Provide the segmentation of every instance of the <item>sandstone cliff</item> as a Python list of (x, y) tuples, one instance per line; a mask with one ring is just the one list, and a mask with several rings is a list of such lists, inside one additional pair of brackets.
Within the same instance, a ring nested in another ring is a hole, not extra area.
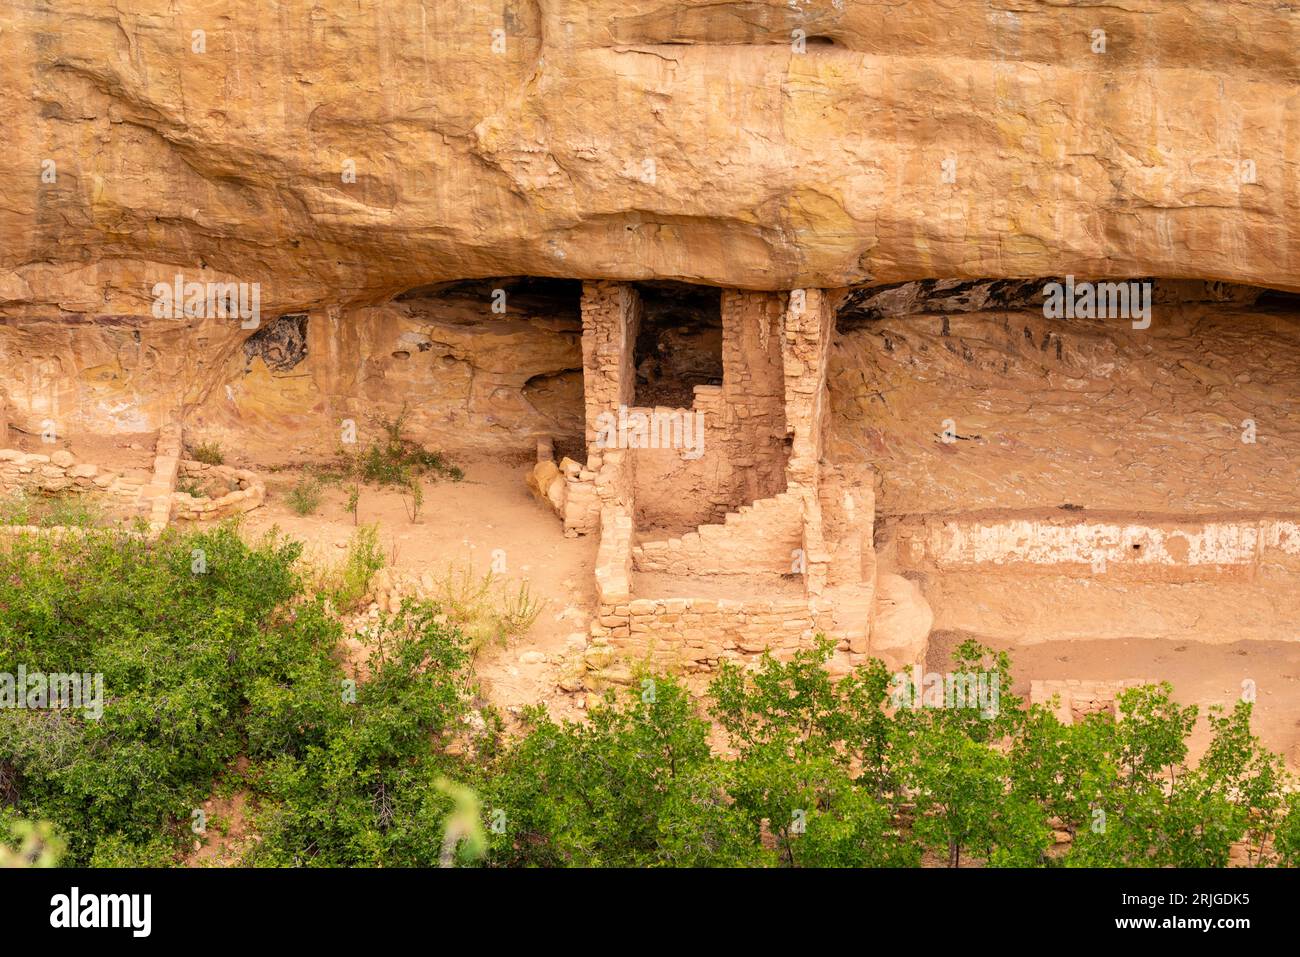
[(234, 0), (9, 0), (0, 11), (0, 315), (147, 314), (152, 286), (176, 272), (259, 283), (268, 312), (376, 302), (429, 281), (505, 275), (620, 278), (670, 277), (739, 288), (774, 289), (933, 277), (1025, 277), (1066, 273), (1211, 278), (1300, 290), (1299, 163), (1300, 11), (1283, 3), (1129, 0), (1121, 4), (1035, 0), (864, 3), (847, 0), (619, 0), (615, 3), (568, 0), (291, 0), (273, 5)]

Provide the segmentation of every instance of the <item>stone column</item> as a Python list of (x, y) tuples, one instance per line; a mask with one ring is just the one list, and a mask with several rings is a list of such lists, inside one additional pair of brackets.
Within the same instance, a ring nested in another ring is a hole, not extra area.
[(635, 509), (632, 459), (625, 450), (597, 448), (600, 417), (604, 412), (618, 417), (620, 406), (632, 406), (635, 387), (634, 347), (641, 316), (640, 297), (630, 284), (611, 282), (585, 283), (582, 297), (584, 385), (588, 458), (586, 474), (594, 474), (594, 509), (598, 509), (600, 538), (597, 558), (596, 579), (602, 603), (626, 601), (630, 594), (632, 534)]
[(828, 405), (827, 364), (834, 325), (834, 310), (822, 289), (792, 290), (786, 312), (782, 339), (787, 431), (791, 439), (790, 457), (787, 466), (787, 487), (792, 490), (799, 487), (815, 490), (817, 485), (817, 471), (822, 449), (826, 409)]
[(634, 348), (641, 317), (640, 297), (635, 288), (626, 283), (608, 282), (584, 282), (581, 306), (583, 329), (582, 346), (584, 373), (584, 396), (589, 470), (599, 471), (601, 454), (595, 446), (599, 415), (606, 412), (618, 416), (619, 406), (632, 406), (635, 387)]
[(806, 592), (811, 599), (821, 596), (826, 587), (831, 556), (825, 540), (822, 511), (819, 500), (819, 470), (828, 397), (826, 368), (834, 325), (834, 311), (823, 290), (807, 289), (790, 292), (782, 333), (786, 427), (790, 442), (790, 451), (786, 469), (786, 490), (800, 496), (803, 502), (804, 579)]
[(732, 465), (745, 468), (748, 481), (744, 497), (750, 502), (778, 494), (785, 489), (785, 443), (786, 427), (782, 337), (783, 315), (787, 306), (787, 294), (725, 290), (721, 299), (723, 370), (722, 409)]

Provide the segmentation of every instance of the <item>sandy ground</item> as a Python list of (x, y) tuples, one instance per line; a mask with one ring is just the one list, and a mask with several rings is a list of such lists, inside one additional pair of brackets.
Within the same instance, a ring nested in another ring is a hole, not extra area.
[[(558, 690), (559, 658), (578, 637), (584, 639), (591, 609), (595, 602), (594, 565), (597, 542), (590, 536), (566, 540), (559, 517), (534, 499), (525, 484), (525, 467), (498, 460), (456, 460), (466, 473), (462, 482), (428, 480), (424, 505), (416, 522), (411, 523), (401, 494), (391, 489), (362, 485), (358, 515), (359, 523), (378, 524), (380, 540), (390, 556), (390, 567), (403, 571), (432, 572), (435, 577), (453, 568), (471, 567), (479, 574), (490, 569), (496, 549), (504, 552), (506, 582), (527, 581), (533, 591), (546, 599), (546, 605), (529, 633), (506, 648), (492, 643), (481, 650), (475, 664), (485, 697), (503, 711), (541, 702), (557, 717), (578, 714), (580, 697)], [(354, 531), (352, 515), (345, 510), (347, 493), (340, 486), (326, 486), (319, 511), (305, 517), (292, 512), (285, 495), (306, 473), (294, 468), (262, 473), (268, 489), (267, 503), (245, 516), (244, 529), (253, 536), (275, 527), (304, 544), (307, 558), (327, 564), (339, 562)]]
[(1247, 641), (1214, 645), (1189, 641), (1127, 639), (1057, 642), (1022, 645), (951, 632), (932, 634), (927, 669), (946, 672), (952, 649), (969, 637), (987, 646), (1010, 653), (1015, 693), (1028, 700), (1030, 680), (1071, 679), (1153, 679), (1171, 682), (1175, 698), (1181, 705), (1196, 704), (1199, 708), (1198, 722), (1190, 743), (1193, 760), (1201, 755), (1210, 735), (1204, 717), (1211, 704), (1230, 710), (1241, 696), (1243, 680), (1255, 681), (1256, 698), (1251, 727), (1268, 749), (1283, 755), (1290, 767), (1300, 769), (1300, 642)]
[[(214, 795), (200, 806), (204, 816), (202, 831), (196, 831), (191, 847), (183, 859), (187, 867), (238, 867), (253, 842), (261, 839), (251, 831), (253, 809), (246, 791), (236, 790), (228, 795)], [(234, 774), (242, 774), (249, 766), (248, 760), (241, 755), (231, 769)], [(191, 830), (198, 828), (199, 820), (191, 820)]]
[(120, 473), (134, 480), (148, 481), (152, 476), (157, 433), (153, 432), (106, 436), (86, 433), (74, 433), (61, 436), (53, 443), (45, 443), (39, 435), (28, 435), (11, 428), (0, 447), (11, 447), (30, 453), (49, 455), (56, 451), (67, 450), (75, 456), (78, 462), (91, 463), (103, 469)]

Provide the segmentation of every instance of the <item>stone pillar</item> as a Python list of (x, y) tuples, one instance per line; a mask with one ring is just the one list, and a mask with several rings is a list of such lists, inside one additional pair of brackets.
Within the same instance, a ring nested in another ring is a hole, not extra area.
[(748, 502), (770, 497), (784, 491), (786, 462), (785, 445), (786, 425), (782, 338), (783, 315), (787, 306), (787, 294), (724, 290), (721, 300), (723, 368), (722, 407), (726, 432), (733, 447), (732, 464), (746, 468), (748, 484), (744, 494)]
[(828, 405), (827, 364), (834, 325), (834, 311), (825, 293), (817, 289), (791, 291), (786, 313), (782, 339), (787, 431), (791, 441), (790, 457), (787, 465), (787, 487), (792, 490), (799, 487), (816, 490), (817, 472), (822, 450), (826, 410)]
[(600, 537), (595, 575), (602, 602), (626, 602), (631, 589), (633, 518), (635, 514), (633, 460), (624, 450), (597, 448), (600, 416), (605, 412), (617, 417), (621, 406), (633, 405), (635, 385), (634, 349), (641, 316), (640, 297), (630, 284), (611, 282), (585, 283), (582, 296), (584, 387), (588, 460), (586, 473), (593, 476)]
[(819, 496), (819, 471), (826, 411), (828, 407), (827, 363), (834, 324), (834, 312), (823, 290), (807, 289), (790, 292), (781, 337), (784, 379), (786, 428), (791, 445), (786, 470), (786, 490), (799, 496), (803, 502), (804, 583), (807, 595), (815, 599), (822, 595), (827, 585), (831, 554), (826, 542)]
[(608, 282), (584, 282), (581, 306), (583, 327), (582, 346), (584, 373), (584, 396), (589, 470), (599, 470), (601, 454), (595, 447), (598, 417), (605, 412), (618, 416), (619, 407), (633, 405), (635, 386), (634, 349), (641, 316), (640, 298), (635, 288), (626, 283)]

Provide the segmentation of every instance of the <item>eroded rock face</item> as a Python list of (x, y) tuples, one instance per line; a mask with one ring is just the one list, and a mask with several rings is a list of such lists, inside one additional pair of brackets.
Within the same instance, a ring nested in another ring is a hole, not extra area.
[(882, 574), (877, 577), (874, 615), (871, 640), (872, 653), (892, 669), (901, 670), (917, 664), (924, 664), (934, 615), (920, 588), (913, 581), (896, 574)]
[[(581, 324), (576, 296), (538, 295), (505, 279), (499, 283), (414, 293), (387, 304), (303, 319), (294, 315), (278, 319), (247, 340), (238, 354), (211, 375), (187, 418), (194, 433), (283, 446), (287, 440), (311, 453), (328, 453), (338, 448), (343, 422), (350, 420), (360, 431), (358, 439), (364, 446), (383, 423), (403, 416), (406, 430), (423, 441), (450, 450), (532, 450), (540, 437), (577, 444), (582, 434)], [(501, 289), (504, 312), (492, 311), (493, 289)]]
[(882, 515), (950, 514), (1002, 509), (1102, 509), (1166, 513), (1263, 512), (1291, 506), (1295, 499), (1295, 457), (1300, 451), (1292, 387), (1300, 376), (1300, 326), (1294, 306), (1187, 303), (1154, 305), (1150, 329), (1136, 331), (1127, 320), (1048, 320), (1040, 308), (903, 316), (867, 323), (841, 334), (833, 351), (830, 375), (833, 413), (829, 456), (836, 461), (873, 463), (882, 478), (877, 505)]
[(1058, 274), (1199, 277), (1300, 289), (1296, 129), (1299, 14), (1288, 5), (1152, 0), (1109, 6), (1046, 2), (863, 4), (840, 0), (701, 2), (290, 0), (272, 7), (233, 0), (147, 0), (124, 7), (101, 0), (13, 0), (0, 11), (0, 127), (7, 133), (0, 184), (0, 312), (10, 315), (147, 314), (152, 286), (180, 269), (196, 278), (259, 282), (268, 315), (378, 302), (423, 282), (508, 274), (622, 278), (678, 278), (740, 288), (782, 289), (933, 277), (1026, 277)]
[[(1067, 280), (1064, 276), (1021, 280), (987, 280), (931, 279), (914, 282), (863, 285), (847, 291), (838, 308), (838, 327), (844, 330), (884, 319), (921, 314), (955, 314), (1008, 309), (1042, 309), (1053, 285), (1063, 288)], [(1258, 287), (1213, 281), (1146, 279), (1151, 285), (1150, 300), (1156, 304), (1216, 303), (1247, 305), (1255, 303), (1264, 291)], [(1068, 277), (1072, 287), (1075, 278)]]
[(920, 583), (934, 615), (934, 632), (1021, 643), (1089, 639), (1293, 640), (1300, 610), (1295, 583), (1300, 557), (1294, 463), (1300, 448), (1292, 385), (1300, 380), (1300, 315), (1294, 300), (1237, 288), (1172, 288), (1158, 282), (1147, 329), (1125, 319), (1049, 319), (1042, 310), (1005, 303), (960, 313), (949, 308), (955, 287), (933, 284), (946, 298), (924, 312), (925, 288), (887, 291), (883, 297), (844, 300), (848, 309), (891, 307), (891, 314), (859, 319), (841, 332), (832, 355), (830, 461), (869, 464), (876, 470), (876, 544), (882, 575), (901, 570)]
[[(68, 315), (49, 319), (0, 320), (0, 418), (30, 436), (46, 430), (115, 434), (150, 431), (181, 416), (191, 433), (272, 457), (295, 449), (330, 454), (338, 447), (343, 420), (351, 419), (363, 434), (406, 412), (406, 426), (423, 441), (454, 450), (531, 449), (540, 437), (579, 442), (582, 431), (581, 323), (576, 298), (531, 295), (514, 280), (421, 294), (379, 306), (274, 317), (250, 332), (229, 319), (101, 317), (90, 323)], [(508, 292), (506, 313), (492, 311), (492, 288)]]

